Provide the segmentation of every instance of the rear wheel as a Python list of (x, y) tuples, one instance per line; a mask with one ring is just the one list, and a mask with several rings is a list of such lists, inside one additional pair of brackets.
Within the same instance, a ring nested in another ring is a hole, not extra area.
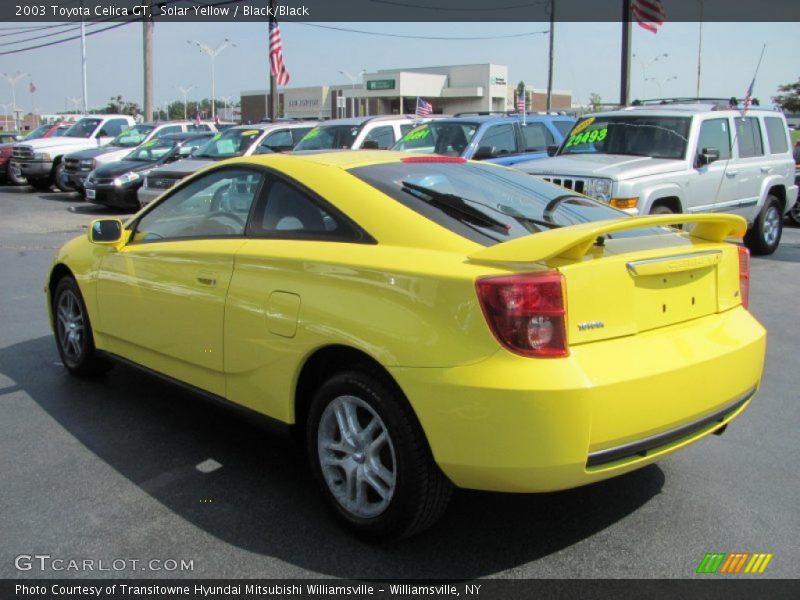
[(674, 211), (669, 207), (665, 205), (659, 205), (651, 208), (650, 214), (656, 215), (669, 214), (674, 214)]
[(778, 247), (782, 234), (782, 216), (778, 199), (772, 195), (768, 195), (762, 210), (752, 226), (748, 230), (743, 241), (753, 254), (765, 255), (772, 254)]
[(445, 510), (450, 498), (452, 486), (435, 463), (422, 430), (402, 395), (379, 377), (356, 371), (347, 371), (335, 375), (326, 381), (317, 392), (311, 406), (306, 433), (308, 454), (315, 477), (325, 500), (346, 526), (360, 536), (372, 539), (390, 539), (412, 535), (432, 526)]
[(81, 377), (97, 376), (109, 370), (112, 365), (107, 359), (99, 355), (94, 345), (93, 334), (87, 311), (78, 286), (74, 278), (67, 276), (61, 279), (57, 285), (53, 297), (53, 311), (55, 322), (55, 336), (59, 353), (63, 364), (71, 374)]

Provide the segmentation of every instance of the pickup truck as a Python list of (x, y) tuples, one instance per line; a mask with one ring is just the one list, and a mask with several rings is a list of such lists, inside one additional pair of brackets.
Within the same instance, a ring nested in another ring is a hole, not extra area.
[(86, 148), (104, 146), (125, 129), (135, 124), (131, 116), (117, 115), (91, 115), (80, 119), (61, 136), (14, 143), (9, 170), (12, 177), (24, 177), (33, 188), (40, 191), (49, 190), (60, 178), (64, 168), (63, 155)]

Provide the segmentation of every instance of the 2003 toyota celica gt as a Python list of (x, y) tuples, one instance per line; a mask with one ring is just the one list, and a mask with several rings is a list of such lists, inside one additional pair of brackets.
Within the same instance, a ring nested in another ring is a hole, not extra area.
[(65, 367), (76, 376), (98, 375), (120, 358), (303, 430), (312, 469), (325, 500), (345, 524), (366, 538), (409, 536), (433, 524), (446, 508), (452, 486), (511, 492), (542, 492), (579, 486), (638, 469), (722, 428), (745, 409), (759, 385), (765, 352), (765, 331), (747, 310), (750, 260), (746, 249), (722, 241), (747, 230), (740, 216), (716, 214), (633, 217), (520, 172), (456, 158), (366, 151), (253, 157), (216, 164), (181, 183), (127, 222), (103, 218), (58, 252), (46, 284), (57, 345)]

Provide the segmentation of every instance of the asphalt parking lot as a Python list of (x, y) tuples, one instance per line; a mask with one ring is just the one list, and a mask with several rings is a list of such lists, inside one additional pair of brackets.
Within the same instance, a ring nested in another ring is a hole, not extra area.
[[(127, 367), (118, 367), (99, 382), (72, 379), (61, 366), (47, 321), (42, 286), (54, 250), (94, 218), (112, 213), (61, 193), (33, 193), (24, 188), (1, 187), (0, 192), (0, 392), (0, 577), (306, 577), (466, 579), (480, 577), (525, 578), (692, 578), (705, 552), (768, 552), (774, 555), (765, 576), (795, 578), (800, 564), (800, 480), (796, 459), (800, 451), (800, 368), (800, 330), (794, 317), (800, 292), (800, 229), (787, 225), (780, 249), (772, 256), (752, 260), (751, 309), (769, 331), (768, 357), (761, 390), (749, 409), (720, 437), (713, 436), (664, 461), (623, 477), (571, 491), (540, 495), (509, 495), (459, 491), (439, 525), (417, 538), (373, 547), (344, 534), (325, 511), (303, 460), (287, 436)], [(14, 558), (24, 554), (66, 559), (125, 560), (124, 569), (66, 573), (49, 569), (18, 570)], [(192, 561), (192, 570), (174, 571), (140, 566), (150, 560)]]

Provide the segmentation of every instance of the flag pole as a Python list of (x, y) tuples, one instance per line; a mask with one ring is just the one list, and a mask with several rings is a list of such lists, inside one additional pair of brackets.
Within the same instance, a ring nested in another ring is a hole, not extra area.
[(631, 37), (632, 27), (630, 5), (630, 0), (622, 0), (623, 5), (622, 18), (621, 68), (620, 105), (625, 106), (629, 104), (630, 100), (630, 75), (631, 53)]
[[(275, 122), (277, 118), (278, 106), (278, 95), (277, 91), (276, 78), (271, 67), (270, 56), (268, 52), (268, 57), (270, 77), (270, 109), (268, 117), (270, 117), (272, 122)], [(271, 14), (275, 15), (276, 0), (270, 0)]]

